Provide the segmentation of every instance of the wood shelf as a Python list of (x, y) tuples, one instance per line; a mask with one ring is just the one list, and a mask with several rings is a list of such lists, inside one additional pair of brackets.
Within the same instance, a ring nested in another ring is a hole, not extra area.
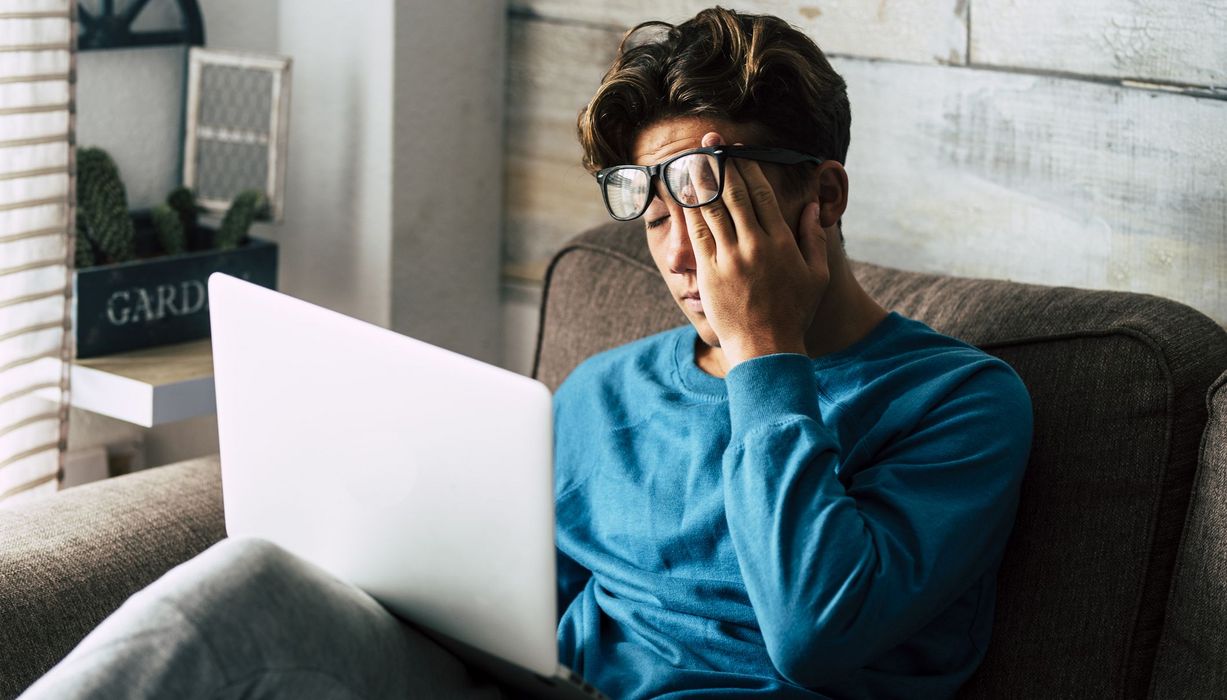
[[(211, 340), (207, 339), (92, 358), (74, 360), (71, 371), (71, 404), (76, 407), (147, 427), (216, 413)], [(43, 394), (52, 401), (57, 399), (55, 390), (46, 390)], [(58, 363), (55, 359), (45, 358), (39, 362)]]

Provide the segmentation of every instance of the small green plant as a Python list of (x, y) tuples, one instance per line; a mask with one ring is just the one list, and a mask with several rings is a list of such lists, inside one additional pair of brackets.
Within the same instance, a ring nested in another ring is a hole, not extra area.
[(248, 231), (252, 222), (256, 217), (264, 214), (268, 204), (266, 196), (258, 190), (245, 190), (237, 195), (232, 202), (216, 234), (214, 247), (220, 250), (235, 249), (246, 240)]
[(200, 208), (197, 204), (195, 195), (191, 189), (185, 186), (180, 186), (171, 192), (167, 198), (167, 204), (178, 213), (183, 231), (188, 234), (196, 229)]
[(184, 252), (186, 245), (186, 238), (185, 229), (179, 212), (167, 204), (161, 204), (154, 207), (151, 211), (152, 223), (159, 243), (165, 254), (172, 255)]
[(75, 234), (75, 242), (74, 263), (76, 268), (92, 267), (95, 263), (95, 257), (93, 246), (86, 233), (84, 220), (79, 214), (76, 219)]
[[(110, 155), (100, 148), (78, 148), (77, 153), (78, 235), (93, 244), (87, 248), (106, 257), (106, 262), (122, 262), (135, 258), (135, 233), (132, 220), (128, 210), (126, 192), (117, 167)], [(78, 250), (85, 247), (78, 244)]]
[[(136, 234), (132, 213), (128, 210), (126, 192), (117, 167), (110, 155), (100, 148), (82, 147), (77, 150), (78, 206), (76, 223), (75, 262), (77, 268), (128, 261), (136, 258)], [(198, 217), (204, 209), (198, 205), (195, 194), (189, 187), (180, 186), (170, 192), (164, 203), (154, 206), (148, 213), (161, 254), (174, 255), (186, 252), (198, 229)], [(234, 198), (214, 236), (213, 248), (219, 250), (236, 249), (245, 243), (251, 222), (269, 214), (269, 201), (263, 192), (253, 189), (241, 192)]]

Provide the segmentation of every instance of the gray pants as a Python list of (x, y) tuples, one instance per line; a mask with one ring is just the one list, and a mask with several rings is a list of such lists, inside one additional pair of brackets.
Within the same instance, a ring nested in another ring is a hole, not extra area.
[(329, 698), (501, 698), (510, 694), (465, 666), (460, 660), (388, 612), (370, 596), (268, 541), (248, 538), (224, 539), (132, 596), (84, 639), (68, 656), (28, 689), (20, 698)]

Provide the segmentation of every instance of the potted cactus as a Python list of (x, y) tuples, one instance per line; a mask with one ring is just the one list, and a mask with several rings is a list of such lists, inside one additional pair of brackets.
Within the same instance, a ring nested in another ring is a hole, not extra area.
[(181, 186), (170, 193), (165, 202), (147, 211), (129, 211), (124, 185), (113, 159), (100, 148), (77, 149), (77, 214), (74, 287), (75, 356), (83, 358), (208, 337), (207, 276), (218, 270), (272, 288), (276, 287), (277, 243), (247, 235), (252, 222), (267, 215), (267, 199), (261, 191), (247, 190), (236, 195), (217, 229), (200, 224), (197, 202), (191, 190)]

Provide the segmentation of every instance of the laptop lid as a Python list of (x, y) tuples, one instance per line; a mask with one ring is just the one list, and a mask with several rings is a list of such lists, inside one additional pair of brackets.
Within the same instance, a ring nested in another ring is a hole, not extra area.
[(551, 393), (540, 382), (222, 273), (213, 273), (208, 281), (225, 521), (228, 534), (264, 537), (366, 591), (400, 616), (547, 677), (557, 671), (556, 613)]

